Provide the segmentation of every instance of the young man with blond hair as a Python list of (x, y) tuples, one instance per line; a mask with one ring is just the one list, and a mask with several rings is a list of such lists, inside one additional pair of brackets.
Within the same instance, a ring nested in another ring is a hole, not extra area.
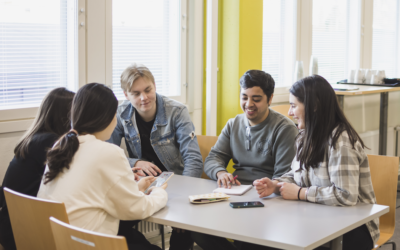
[[(129, 155), (128, 159), (132, 168), (139, 169), (139, 175), (144, 175), (157, 176), (163, 171), (171, 171), (179, 175), (195, 177), (200, 177), (203, 171), (203, 164), (196, 136), (194, 134), (195, 129), (186, 106), (165, 96), (156, 93), (156, 85), (154, 77), (148, 68), (143, 65), (137, 64), (132, 64), (124, 70), (121, 76), (121, 87), (127, 100), (120, 104), (117, 110), (117, 125), (109, 141), (110, 142), (120, 146), (122, 137), (125, 139), (126, 147)], [(192, 244), (190, 237), (190, 232), (178, 229), (174, 229), (172, 233), (170, 243), (171, 245), (170, 250), (185, 249), (189, 249)], [(131, 230), (131, 224), (127, 221), (127, 230)], [(124, 227), (124, 223), (121, 223), (120, 228)]]

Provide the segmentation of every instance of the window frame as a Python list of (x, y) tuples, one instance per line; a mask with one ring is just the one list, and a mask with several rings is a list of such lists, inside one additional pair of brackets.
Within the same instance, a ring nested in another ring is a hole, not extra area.
[[(306, 76), (308, 75), (309, 69), (309, 63), (312, 53), (312, 18), (313, 0), (298, 0), (297, 7), (297, 30), (296, 53), (296, 61), (303, 61), (303, 68)], [(373, 0), (361, 0), (360, 13), (360, 21), (359, 60), (359, 68), (372, 68), (372, 40), (373, 8)], [(273, 104), (288, 102), (289, 96), (288, 90), (291, 85), (286, 86), (280, 86), (275, 88), (275, 94), (272, 103)]]
[[(15, 132), (23, 131), (29, 128), (38, 111), (39, 107), (31, 107), (27, 108), (12, 108), (0, 110), (0, 133), (4, 133)], [(78, 26), (77, 35), (77, 56), (76, 61), (78, 65), (77, 70), (78, 88), (85, 84), (86, 75), (85, 68), (86, 60), (85, 51), (86, 49), (85, 44), (86, 30), (85, 25), (86, 19), (85, 14), (86, 4), (86, 0), (74, 0), (78, 2), (77, 3), (78, 18), (77, 22)]]
[[(180, 26), (181, 34), (181, 47), (180, 54), (181, 72), (180, 76), (181, 96), (166, 96), (184, 104), (186, 104), (187, 90), (188, 85), (187, 82), (187, 53), (188, 35), (187, 28), (189, 24), (187, 15), (188, 11), (188, 5), (187, 0), (179, 0), (180, 2), (181, 28)], [(105, 67), (106, 75), (105, 82), (108, 87), (113, 88), (112, 77), (112, 0), (106, 0), (106, 50), (106, 58), (107, 58)], [(119, 100), (120, 102), (125, 100), (124, 98)]]
[[(77, 33), (78, 37), (77, 42), (77, 51), (78, 88), (79, 88), (90, 82), (96, 82), (105, 83), (108, 87), (112, 88), (112, 0), (98, 0), (94, 1), (84, 0), (76, 0), (77, 4), (78, 18), (77, 22), (78, 28)], [(6, 133), (23, 131), (28, 129), (37, 113), (39, 107), (32, 107), (30, 108), (14, 108), (0, 110), (0, 133)], [(181, 64), (181, 96), (167, 96), (170, 98), (178, 101), (184, 104), (187, 104), (188, 81), (187, 76), (188, 69), (187, 65), (188, 23), (188, 4), (187, 0), (180, 0), (181, 4), (181, 52), (180, 56)], [(104, 53), (98, 53), (98, 51), (104, 51)]]

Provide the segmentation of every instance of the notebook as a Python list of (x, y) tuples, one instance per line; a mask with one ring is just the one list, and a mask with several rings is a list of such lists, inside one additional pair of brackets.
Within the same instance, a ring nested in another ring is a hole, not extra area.
[(242, 195), (248, 191), (252, 188), (252, 185), (239, 185), (241, 186), (236, 185), (232, 185), (230, 189), (226, 188), (218, 188), (212, 191), (215, 193), (224, 193), (230, 195)]

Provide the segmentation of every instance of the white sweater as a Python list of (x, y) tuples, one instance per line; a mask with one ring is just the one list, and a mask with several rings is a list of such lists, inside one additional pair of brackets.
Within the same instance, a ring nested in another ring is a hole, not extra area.
[[(78, 137), (80, 143), (78, 151), (75, 153), (69, 169), (65, 169), (52, 181), (46, 184), (42, 182), (37, 197), (64, 202), (71, 225), (98, 232), (115, 235), (117, 234), (120, 220), (140, 220), (152, 215), (166, 205), (168, 197), (166, 191), (161, 188), (155, 188), (150, 195), (144, 195), (139, 189), (128, 161), (122, 149), (117, 146), (97, 139), (92, 135), (86, 135)], [(45, 172), (49, 171), (47, 165)]]

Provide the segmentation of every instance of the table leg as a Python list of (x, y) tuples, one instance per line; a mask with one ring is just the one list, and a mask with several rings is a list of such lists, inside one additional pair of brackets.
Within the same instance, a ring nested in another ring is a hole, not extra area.
[(387, 151), (387, 132), (388, 112), (388, 92), (384, 92), (386, 93), (381, 93), (380, 108), (380, 113), (379, 134), (379, 155), (386, 155)]
[(330, 248), (332, 250), (342, 250), (342, 247), (343, 235), (340, 236), (335, 239), (331, 241)]
[(342, 95), (337, 95), (338, 102), (341, 109), (343, 110), (344, 106), (344, 96)]
[(159, 224), (159, 228), (161, 236), (162, 246), (162, 250), (165, 250), (165, 245), (164, 230), (164, 225)]

